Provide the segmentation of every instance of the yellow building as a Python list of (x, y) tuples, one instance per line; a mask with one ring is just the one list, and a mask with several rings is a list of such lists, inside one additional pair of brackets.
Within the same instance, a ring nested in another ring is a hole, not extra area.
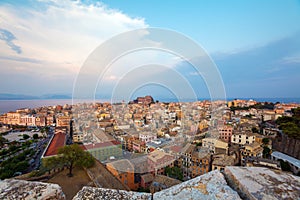
[(214, 153), (218, 154), (216, 153), (220, 153), (227, 154), (228, 152), (228, 143), (220, 139), (214, 138), (204, 138), (202, 141), (202, 146), (209, 149), (210, 151), (210, 152)]
[(251, 143), (253, 144), (246, 144), (244, 147), (244, 149), (241, 149), (241, 157), (242, 159), (247, 158), (249, 157), (254, 158), (262, 157), (263, 153), (263, 149), (260, 145), (259, 143), (255, 142)]
[(200, 131), (202, 131), (207, 128), (208, 128), (208, 124), (207, 120), (201, 120), (198, 126)]

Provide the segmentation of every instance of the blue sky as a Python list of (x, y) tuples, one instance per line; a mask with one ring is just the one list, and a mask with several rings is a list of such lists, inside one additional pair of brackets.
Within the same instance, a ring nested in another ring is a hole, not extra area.
[[(119, 1), (115, 0), (93, 1), (73, 1), (69, 0), (57, 1), (53, 0), (33, 1), (13, 1), (5, 0), (0, 2), (0, 65), (1, 69), (0, 80), (0, 93), (7, 93), (37, 95), (50, 93), (68, 94), (72, 93), (73, 84), (80, 69), (86, 59), (95, 48), (111, 37), (126, 31), (138, 28), (155, 27), (170, 29), (185, 35), (203, 47), (216, 64), (221, 74), (228, 97), (300, 97), (298, 90), (300, 83), (300, 1), (289, 0), (251, 1), (218, 1), (214, 0), (162, 1), (157, 0), (147, 1)], [(198, 89), (199, 97), (205, 97), (209, 95), (201, 78), (182, 74), (191, 74), (188, 67), (180, 67), (180, 73), (187, 78), (192, 86)], [(163, 96), (163, 87), (152, 86), (148, 88), (141, 88), (137, 91), (129, 91), (137, 95), (141, 95), (147, 91), (152, 92), (158, 96)], [(173, 63), (172, 58), (162, 55), (154, 55), (165, 64)], [(102, 91), (104, 96), (109, 96), (109, 92), (113, 86), (108, 82), (107, 91)], [(118, 80), (112, 71), (107, 81)], [(176, 66), (184, 66), (185, 62), (179, 61)], [(165, 94), (171, 94), (166, 89)]]

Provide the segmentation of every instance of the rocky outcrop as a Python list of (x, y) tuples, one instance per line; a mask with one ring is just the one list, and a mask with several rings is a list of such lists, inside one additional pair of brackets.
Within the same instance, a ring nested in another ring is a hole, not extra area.
[(161, 200), (178, 199), (182, 200), (189, 199), (187, 200), (194, 199), (221, 199), (226, 200), (230, 199), (234, 200), (235, 199), (240, 199), (240, 198), (236, 191), (232, 190), (227, 184), (223, 175), (219, 171), (215, 170), (204, 175), (197, 177), (193, 179), (167, 189), (156, 193), (154, 193), (153, 199)]
[[(102, 200), (103, 199), (116, 199), (152, 200), (177, 199), (182, 200), (189, 199), (225, 199), (223, 200), (234, 199), (259, 200), (267, 199), (270, 200), (282, 200), (280, 199), (295, 200), (300, 199), (300, 178), (291, 174), (279, 171), (261, 167), (235, 167), (231, 166), (226, 168), (223, 174), (216, 170), (190, 180), (153, 194), (113, 189), (90, 187), (85, 186), (76, 194), (73, 200), (90, 199)], [(55, 199), (65, 199), (65, 195), (57, 184), (52, 184), (11, 179), (0, 181), (0, 199), (44, 199), (48, 200)]]
[(21, 199), (28, 200), (36, 199), (39, 200), (61, 200), (65, 199), (65, 196), (60, 186), (56, 184), (52, 184), (39, 182), (32, 182), (21, 180), (9, 179), (5, 179), (7, 180), (0, 181), (0, 199), (7, 200)]
[(239, 193), (242, 198), (252, 200), (266, 199), (271, 200), (275, 200), (288, 199), (293, 200), (300, 199), (300, 177), (299, 177), (283, 172), (260, 167), (226, 167), (224, 173), (229, 185), (233, 188)]
[(116, 200), (120, 199), (125, 200), (151, 200), (152, 195), (149, 193), (144, 193), (134, 192), (122, 190), (109, 189), (90, 187), (83, 187), (75, 196), (73, 199), (74, 200), (90, 199), (93, 200)]

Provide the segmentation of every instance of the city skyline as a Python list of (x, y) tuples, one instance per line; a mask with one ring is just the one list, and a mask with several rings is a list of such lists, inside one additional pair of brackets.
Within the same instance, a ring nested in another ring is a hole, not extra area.
[[(218, 68), (223, 79), (227, 97), (246, 97), (250, 98), (267, 97), (300, 97), (295, 92), (299, 83), (300, 67), (300, 27), (298, 22), (300, 18), (300, 5), (298, 1), (280, 2), (266, 1), (262, 2), (239, 2), (233, 1), (224, 3), (191, 1), (185, 2), (137, 2), (133, 4), (114, 1), (97, 2), (93, 1), (53, 1), (1, 1), (0, 6), (1, 14), (0, 31), (0, 61), (2, 72), (0, 93), (23, 94), (27, 95), (40, 96), (44, 94), (71, 94), (76, 77), (82, 65), (93, 50), (106, 40), (125, 31), (141, 28), (157, 27), (176, 31), (189, 37), (201, 46), (213, 60)], [(170, 67), (170, 71), (177, 70), (181, 75), (189, 80), (192, 86), (199, 89), (199, 97), (205, 98), (209, 97), (205, 84), (197, 74), (193, 73), (184, 61), (163, 53), (151, 52), (140, 52), (123, 59), (120, 65), (138, 63), (140, 57), (154, 58), (163, 65)], [(137, 95), (150, 94), (163, 98), (163, 94), (171, 95), (166, 88), (160, 88), (153, 85), (131, 92)], [(118, 66), (114, 67), (103, 80), (107, 86), (107, 91), (100, 91), (100, 95), (107, 95), (113, 86), (113, 82), (118, 81)]]

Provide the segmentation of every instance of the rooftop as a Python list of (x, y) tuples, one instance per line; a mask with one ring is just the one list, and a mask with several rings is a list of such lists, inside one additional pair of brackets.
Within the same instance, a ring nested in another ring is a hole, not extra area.
[(108, 165), (106, 166), (110, 165), (115, 169), (118, 171), (123, 172), (134, 172), (134, 167), (131, 162), (127, 159), (123, 159), (121, 160), (114, 161), (106, 164)]
[(212, 165), (213, 163), (213, 165), (224, 166), (230, 166), (234, 165), (234, 158), (231, 156), (224, 155), (224, 156), (214, 158)]
[(275, 151), (276, 152), (274, 152), (271, 154), (272, 156), (278, 158), (276, 159), (281, 159), (285, 161), (287, 161), (297, 167), (300, 168), (300, 160), (297, 159), (293, 157), (287, 155), (283, 153)]
[(156, 150), (154, 151), (149, 154), (148, 153), (148, 158), (154, 162), (156, 162), (161, 159), (167, 156), (171, 159), (175, 159), (174, 158), (172, 155), (159, 150)]
[(141, 177), (144, 181), (146, 183), (152, 182), (154, 178), (154, 176), (150, 173), (146, 173), (148, 174), (141, 175)]
[(98, 148), (102, 148), (107, 147), (120, 145), (121, 143), (117, 141), (113, 140), (105, 142), (90, 144), (88, 144), (84, 145), (87, 150)]
[(43, 156), (44, 156), (44, 157), (57, 155), (58, 151), (59, 148), (64, 146), (66, 142), (66, 134), (62, 132), (59, 132), (55, 134), (54, 135)]
[(170, 187), (181, 183), (182, 182), (176, 179), (172, 178), (171, 178), (167, 176), (161, 175), (156, 175), (151, 186), (152, 187), (161, 187), (165, 189)]

